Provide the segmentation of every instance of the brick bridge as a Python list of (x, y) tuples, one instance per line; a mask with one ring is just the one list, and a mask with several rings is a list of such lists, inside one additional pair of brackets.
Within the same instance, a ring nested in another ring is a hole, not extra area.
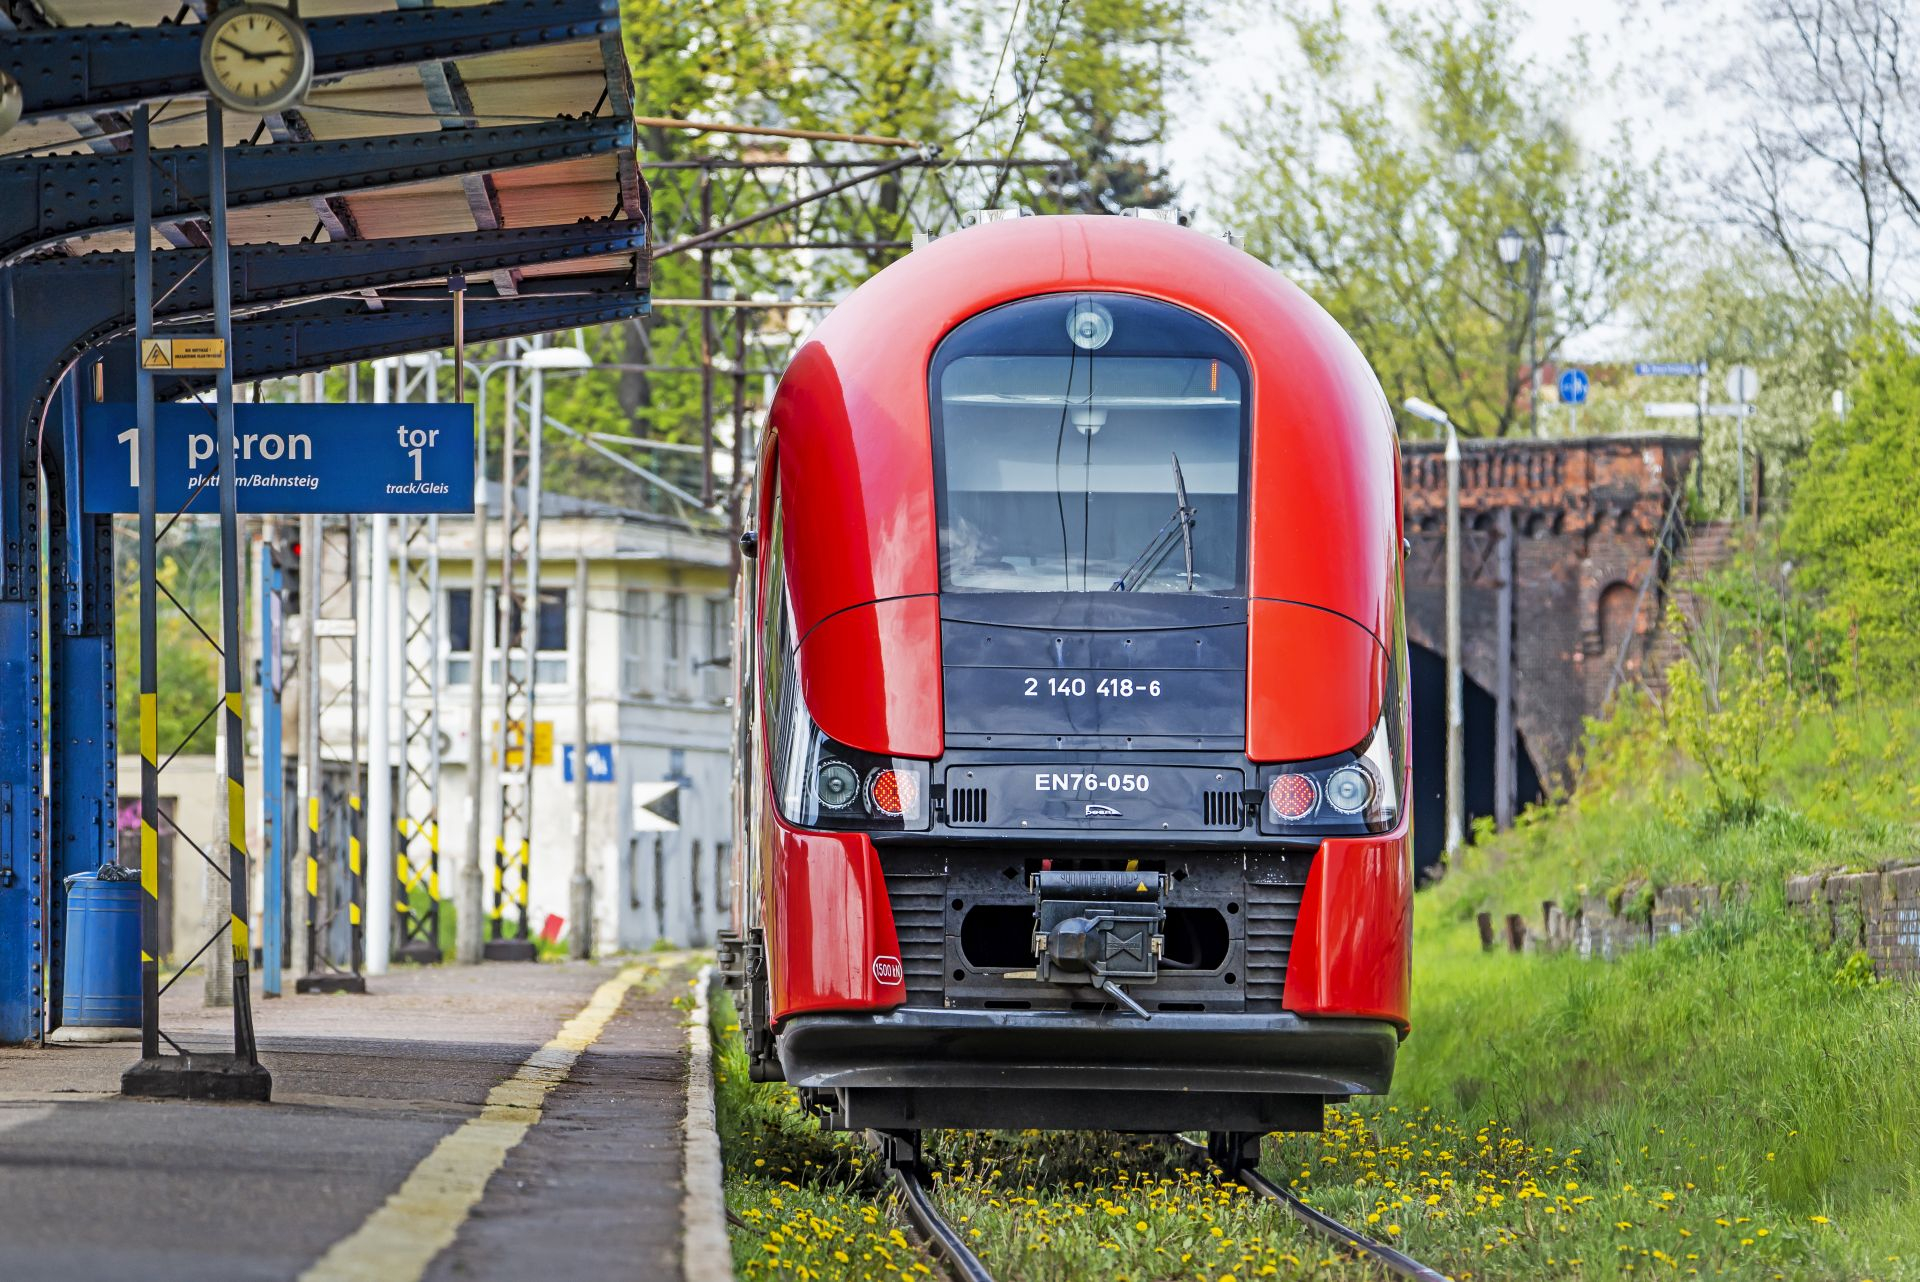
[[(1586, 716), (1597, 713), (1607, 697), (1623, 636), (1631, 634), (1624, 671), (1635, 677), (1658, 632), (1666, 602), (1667, 559), (1653, 556), (1675, 494), (1686, 482), (1698, 449), (1691, 436), (1635, 435), (1579, 439), (1462, 442), (1462, 618), (1468, 813), (1506, 820), (1547, 782), (1563, 777)], [(1416, 842), (1422, 867), (1437, 856), (1443, 838), (1445, 571), (1445, 466), (1439, 442), (1419, 442), (1402, 448), (1406, 534), (1411, 544), (1407, 569), (1408, 634), (1413, 667)], [(1688, 532), (1675, 528), (1666, 537), (1677, 549)], [(1642, 600), (1641, 585), (1651, 570), (1655, 576)]]

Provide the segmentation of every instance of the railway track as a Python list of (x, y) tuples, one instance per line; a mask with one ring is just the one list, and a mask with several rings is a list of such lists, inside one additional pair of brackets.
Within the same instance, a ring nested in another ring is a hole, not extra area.
[[(1260, 1174), (1254, 1165), (1258, 1152), (1259, 1136), (1212, 1135), (1206, 1145), (1181, 1135), (1175, 1137), (1180, 1143), (1210, 1159), (1223, 1179), (1235, 1181), (1258, 1195), (1280, 1203), (1307, 1228), (1377, 1263), (1392, 1275), (1415, 1282), (1453, 1282), (1449, 1276), (1384, 1243), (1378, 1241), (1311, 1206), (1287, 1188)], [(996, 1282), (993, 1275), (967, 1245), (958, 1231), (941, 1216), (933, 1201), (933, 1185), (920, 1154), (918, 1134), (872, 1133), (872, 1139), (887, 1165), (911, 1225), (932, 1250), (942, 1258), (955, 1282)]]
[(1311, 1206), (1287, 1188), (1259, 1173), (1253, 1163), (1257, 1159), (1259, 1136), (1248, 1137), (1212, 1135), (1206, 1145), (1180, 1135), (1176, 1137), (1182, 1144), (1207, 1156), (1214, 1163), (1223, 1178), (1236, 1181), (1258, 1195), (1277, 1201), (1309, 1229), (1377, 1262), (1391, 1274), (1417, 1282), (1452, 1282), (1449, 1276), (1384, 1243), (1378, 1241)]
[(932, 1183), (927, 1170), (920, 1157), (917, 1133), (906, 1135), (872, 1131), (872, 1137), (886, 1162), (908, 1218), (914, 1229), (936, 1254), (942, 1258), (955, 1282), (995, 1282), (993, 1275), (966, 1244), (959, 1232), (940, 1215), (934, 1203)]

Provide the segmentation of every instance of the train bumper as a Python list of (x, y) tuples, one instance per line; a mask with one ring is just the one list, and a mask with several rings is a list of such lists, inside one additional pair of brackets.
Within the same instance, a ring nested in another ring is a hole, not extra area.
[(1387, 1090), (1400, 1035), (1389, 1020), (1304, 1018), (1292, 1014), (1156, 1013), (1150, 1021), (1092, 1013), (902, 1008), (876, 1015), (808, 1015), (787, 1020), (776, 1043), (787, 1082), (803, 1089), (834, 1094), (846, 1125), (1165, 1129), (1318, 1129), (1321, 1106), (1326, 1100)]

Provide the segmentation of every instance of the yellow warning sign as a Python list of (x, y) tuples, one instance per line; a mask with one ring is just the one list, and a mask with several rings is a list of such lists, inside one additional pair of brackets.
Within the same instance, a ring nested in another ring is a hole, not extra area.
[(178, 337), (171, 340), (173, 367), (177, 369), (220, 369), (226, 365), (226, 346), (224, 340), (216, 337)]
[(144, 341), (141, 347), (141, 367), (146, 370), (190, 369), (201, 370), (218, 370), (226, 365), (225, 341), (216, 337), (201, 336), (197, 337), (153, 338)]
[[(507, 722), (506, 747), (506, 769), (513, 771), (526, 767), (526, 745), (525, 722), (516, 719)], [(552, 765), (554, 760), (553, 749), (554, 733), (552, 721), (535, 721), (533, 731), (531, 764), (541, 766)], [(498, 721), (492, 723), (497, 731)]]

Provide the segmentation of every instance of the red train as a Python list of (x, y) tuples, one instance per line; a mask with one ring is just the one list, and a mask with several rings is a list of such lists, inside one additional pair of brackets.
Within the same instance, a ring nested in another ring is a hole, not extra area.
[(1025, 217), (987, 223), (933, 242), (874, 276), (824, 321), (784, 374), (772, 408), (744, 551), (737, 658), (740, 768), (735, 920), (722, 953), (758, 1078), (790, 1081), (837, 1126), (902, 1130), (944, 1126), (1253, 1131), (1319, 1128), (1325, 1101), (1385, 1090), (1407, 1022), (1412, 884), (1399, 472), (1392, 413), (1350, 338), (1299, 289), (1231, 244), (1174, 224), (1120, 217)]

